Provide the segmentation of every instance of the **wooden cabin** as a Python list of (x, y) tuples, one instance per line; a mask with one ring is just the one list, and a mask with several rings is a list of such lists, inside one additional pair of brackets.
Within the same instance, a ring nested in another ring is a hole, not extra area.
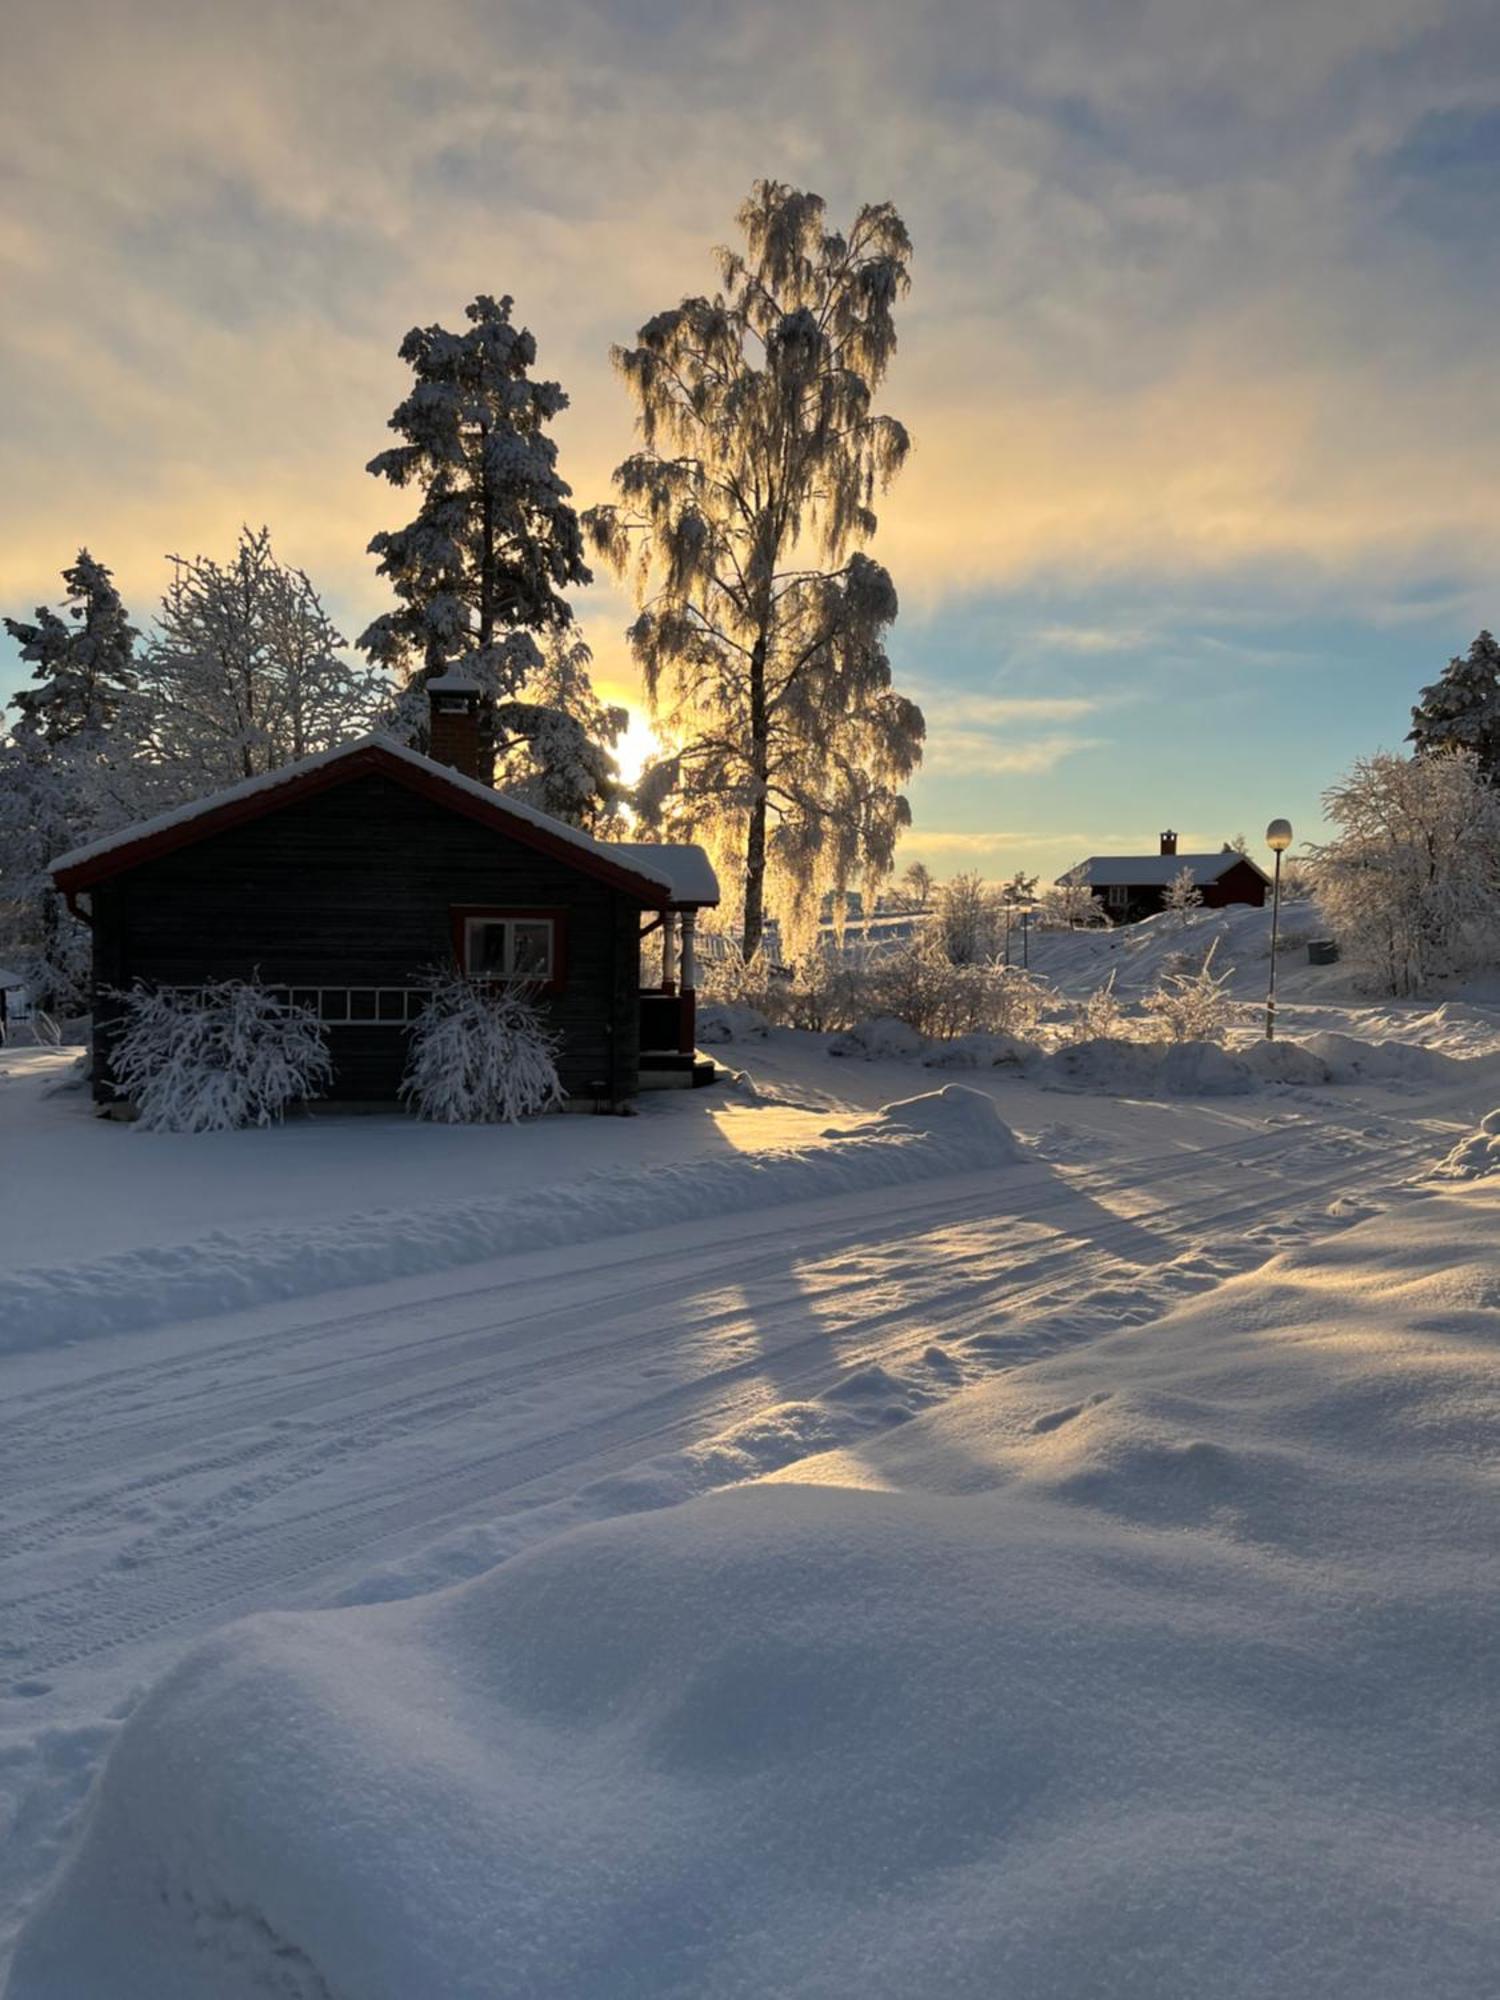
[(529, 984), (561, 1041), (558, 1073), (573, 1104), (616, 1108), (644, 1088), (710, 1080), (713, 1067), (694, 1056), (696, 913), (718, 902), (717, 881), (701, 848), (600, 841), (479, 781), (479, 689), (451, 674), (433, 685), (432, 757), (375, 735), (245, 782), (59, 858), (52, 879), (93, 932), (94, 1096), (106, 1104), (117, 1098), (109, 1063), (119, 1015), (110, 995), (135, 983), (186, 988), (225, 978), (257, 978), (316, 1010), (324, 1022), (335, 1073), (329, 1095), (349, 1102), (396, 1099), (425, 971), (444, 963)]
[(1189, 870), (1206, 908), (1223, 908), (1232, 905), (1264, 906), (1271, 878), (1246, 856), (1229, 846), (1216, 853), (1178, 854), (1176, 833), (1170, 829), (1161, 833), (1159, 854), (1143, 856), (1097, 856), (1088, 858), (1058, 879), (1064, 883), (1088, 887), (1112, 923), (1136, 922), (1162, 911), (1169, 885), (1184, 868)]

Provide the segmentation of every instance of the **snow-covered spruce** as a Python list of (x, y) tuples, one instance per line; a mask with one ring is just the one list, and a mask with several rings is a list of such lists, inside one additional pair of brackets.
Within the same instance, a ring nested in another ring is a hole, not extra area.
[(137, 986), (121, 997), (125, 1026), (111, 1058), (117, 1083), (138, 1112), (138, 1130), (186, 1133), (210, 1132), (278, 1123), (289, 1105), (317, 1095), (331, 1077), (332, 1068), (318, 1016), (258, 982), (227, 980), (188, 991)]
[(447, 1123), (511, 1122), (560, 1107), (564, 1099), (555, 1063), (559, 1037), (547, 1030), (538, 1009), (522, 990), (488, 984), (458, 973), (438, 972), (428, 977), (428, 997), (412, 1029), (409, 1060), (400, 1091), (424, 1119)]

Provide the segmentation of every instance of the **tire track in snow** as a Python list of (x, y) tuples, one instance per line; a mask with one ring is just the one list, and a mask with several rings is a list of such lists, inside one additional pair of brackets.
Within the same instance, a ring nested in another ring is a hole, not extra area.
[[(778, 1306), (792, 1337), (767, 1347), (763, 1327), (754, 1353), (580, 1420), (566, 1382), (612, 1353), (622, 1367), (653, 1353), (648, 1331), (631, 1330), (572, 1352), (534, 1354), (527, 1380), (550, 1379), (569, 1420), (550, 1431), (504, 1442), (395, 1480), (385, 1475), (378, 1491), (341, 1496), (295, 1514), (225, 1527), (221, 1498), (210, 1497), (164, 1533), (148, 1559), (9, 1600), (9, 1616), (29, 1611), (36, 1644), (26, 1649), (28, 1672), (50, 1673), (153, 1638), (188, 1619), (228, 1616), (274, 1584), (279, 1591), (413, 1530), (438, 1528), (481, 1507), (507, 1514), (567, 1473), (575, 1486), (634, 1465), (666, 1447), (719, 1431), (769, 1405), (821, 1390), (871, 1362), (898, 1367), (975, 1313), (1013, 1313), (1037, 1303), (1086, 1311), (1091, 1297), (1120, 1288), (1110, 1240), (1135, 1242), (1146, 1220), (1125, 1216), (1099, 1228), (1085, 1249), (1075, 1235), (1019, 1267), (987, 1268), (961, 1286), (946, 1278), (936, 1318), (933, 1302), (903, 1295), (838, 1343), (822, 1324), (806, 1329), (828, 1298), (870, 1289), (869, 1268), (810, 1298), (802, 1286), (782, 1287)], [(1157, 1271), (1167, 1268), (1207, 1229), (1232, 1230), (1264, 1218), (1265, 1197), (1233, 1200), (1223, 1188), (1150, 1219), (1165, 1225)], [(989, 1223), (1003, 1228), (1066, 1203), (1067, 1187), (1055, 1201), (997, 1217), (991, 1204), (933, 1201), (914, 1205), (917, 1237)], [(1362, 1170), (1343, 1159), (1298, 1186), (1299, 1202), (1385, 1178), (1402, 1156), (1430, 1150), (1417, 1140), (1374, 1156)], [(709, 1305), (656, 1338), (670, 1346), (711, 1337), (727, 1318), (747, 1316), (743, 1302), (729, 1311)], [(518, 1386), (516, 1369), (495, 1373), (492, 1363), (486, 1401), (509, 1400)], [(1150, 1184), (1202, 1176), (1208, 1155), (1199, 1151)], [(474, 1382), (465, 1382), (444, 1404), (478, 1415)], [(636, 1297), (636, 1316), (661, 1301), (661, 1275)], [(709, 1301), (735, 1281), (717, 1264), (709, 1274)], [(921, 1330), (893, 1344), (880, 1344), (885, 1329), (917, 1322)], [(568, 1312), (533, 1314), (536, 1339)], [(1062, 1294), (1051, 1291), (1057, 1273), (1071, 1265), (1076, 1279)], [(337, 1447), (345, 1457), (367, 1433), (357, 1430)], [(378, 1413), (386, 1428), (414, 1406)], [(181, 1462), (162, 1471), (160, 1485), (182, 1476)], [(866, 1217), (863, 1240), (887, 1217)], [(421, 1428), (422, 1418), (412, 1413), (402, 1433)], [(295, 1472), (276, 1491), (304, 1483)], [(121, 1615), (100, 1617), (112, 1599)], [(272, 1497), (251, 1491), (246, 1506)]]

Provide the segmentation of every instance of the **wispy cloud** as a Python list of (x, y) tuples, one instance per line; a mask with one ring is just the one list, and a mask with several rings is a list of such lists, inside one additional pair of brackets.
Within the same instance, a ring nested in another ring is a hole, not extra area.
[(1027, 740), (1006, 737), (980, 730), (942, 728), (931, 735), (922, 769), (930, 775), (1041, 775), (1052, 771), (1065, 759), (1099, 746), (1102, 739), (1065, 733), (1055, 733)]

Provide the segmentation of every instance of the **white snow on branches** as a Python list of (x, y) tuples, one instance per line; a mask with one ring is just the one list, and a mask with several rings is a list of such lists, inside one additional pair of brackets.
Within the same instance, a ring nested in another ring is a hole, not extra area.
[(189, 990), (136, 987), (122, 996), (125, 1030), (113, 1052), (112, 1065), (118, 1085), (137, 1110), (139, 1130), (185, 1133), (210, 1132), (278, 1123), (289, 1105), (318, 1094), (333, 1074), (321, 1024), (315, 1014), (259, 983), (228, 980)]
[(422, 1118), (445, 1123), (514, 1122), (561, 1106), (564, 1096), (554, 1062), (560, 1038), (545, 1027), (540, 1011), (523, 990), (484, 983), (462, 974), (441, 971), (428, 977), (428, 998), (412, 1029), (410, 1055), (401, 1090)]

